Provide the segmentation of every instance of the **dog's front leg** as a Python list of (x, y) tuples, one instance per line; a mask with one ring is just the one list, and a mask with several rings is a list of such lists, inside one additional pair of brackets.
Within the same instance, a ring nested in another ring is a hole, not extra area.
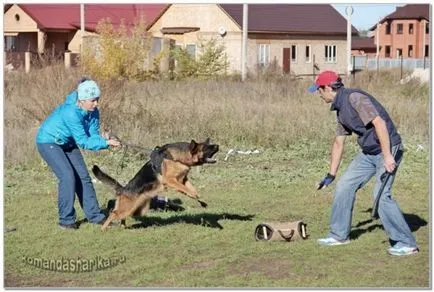
[(202, 207), (207, 207), (207, 204), (199, 199), (198, 192), (188, 180), (184, 180), (184, 184), (180, 183), (178, 180), (174, 179), (168, 179), (170, 180), (166, 180), (166, 185), (186, 195), (191, 198), (195, 199), (196, 200), (200, 203)]
[(170, 187), (194, 199), (198, 199), (198, 195), (196, 189), (195, 191), (194, 187), (191, 189), (185, 185), (179, 182), (178, 180), (174, 179), (169, 179), (165, 181), (166, 186)]
[(184, 183), (185, 186), (193, 193), (195, 193), (198, 198), (200, 197), (197, 195), (198, 193), (197, 191), (190, 181), (186, 179)]
[[(197, 194), (197, 192), (195, 188), (192, 184), (188, 179), (185, 179), (184, 183), (186, 187)], [(200, 204), (201, 206), (206, 208), (208, 206), (207, 203), (206, 203), (201, 200), (199, 200), (200, 196), (197, 195), (197, 200)]]

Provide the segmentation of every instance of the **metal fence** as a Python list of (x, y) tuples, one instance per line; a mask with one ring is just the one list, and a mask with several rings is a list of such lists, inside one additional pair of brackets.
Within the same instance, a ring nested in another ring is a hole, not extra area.
[(431, 63), (429, 58), (379, 58), (378, 61), (376, 57), (361, 56), (353, 56), (353, 70), (362, 70), (366, 69), (370, 70), (385, 69), (398, 68), (403, 69), (407, 69), (424, 68), (422, 69), (430, 68)]

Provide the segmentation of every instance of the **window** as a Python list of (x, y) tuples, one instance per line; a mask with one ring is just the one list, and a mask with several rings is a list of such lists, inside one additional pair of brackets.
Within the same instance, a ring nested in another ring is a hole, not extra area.
[(391, 25), (392, 24), (388, 23), (386, 25), (386, 35), (390, 35), (391, 33)]
[(429, 34), (429, 25), (428, 21), (425, 25), (425, 33), (428, 34)]
[(5, 51), (15, 51), (16, 49), (16, 41), (17, 37), (15, 36), (5, 36), (4, 42), (5, 46)]
[(291, 61), (292, 63), (296, 63), (297, 61), (297, 47), (296, 45), (292, 45), (291, 48)]
[(194, 44), (187, 44), (186, 46), (186, 50), (193, 59), (196, 59), (196, 45)]
[(325, 62), (328, 63), (335, 63), (336, 61), (336, 45), (326, 45), (325, 48)]
[(402, 49), (398, 48), (397, 50), (396, 48), (396, 58), (401, 58), (402, 56)]
[(385, 57), (389, 58), (391, 53), (391, 46), (385, 46)]
[(409, 24), (409, 29), (408, 33), (411, 34), (413, 34), (413, 29), (414, 31), (413, 26), (413, 24)]
[(270, 50), (270, 45), (268, 44), (259, 44), (258, 47), (258, 64), (263, 67), (268, 65), (269, 64), (270, 56), (269, 58)]
[(310, 63), (311, 61), (311, 45), (306, 45), (305, 55), (305, 59), (306, 63)]
[(155, 55), (160, 52), (162, 48), (161, 49), (162, 43), (162, 38), (158, 37), (152, 37), (151, 54), (154, 55)]
[(429, 57), (429, 45), (425, 45), (425, 52), (424, 57)]
[(403, 34), (403, 24), (402, 23), (398, 23), (397, 26), (397, 34)]
[(413, 47), (414, 46), (410, 45), (408, 47), (408, 57), (413, 57)]

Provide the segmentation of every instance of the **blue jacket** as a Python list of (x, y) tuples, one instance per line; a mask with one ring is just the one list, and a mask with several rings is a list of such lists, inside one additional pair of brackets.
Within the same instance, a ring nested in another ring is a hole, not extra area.
[(98, 109), (89, 112), (82, 109), (77, 105), (77, 91), (72, 91), (66, 98), (65, 102), (57, 107), (46, 119), (39, 128), (36, 138), (36, 143), (54, 143), (60, 145), (68, 144), (73, 145), (75, 144), (83, 149), (94, 150), (107, 149), (109, 145), (107, 140), (100, 135), (99, 122), (99, 113)]

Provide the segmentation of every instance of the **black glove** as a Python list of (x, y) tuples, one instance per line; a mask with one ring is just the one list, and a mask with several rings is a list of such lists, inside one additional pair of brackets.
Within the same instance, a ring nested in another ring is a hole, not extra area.
[(324, 179), (318, 184), (318, 186), (317, 190), (319, 190), (323, 188), (328, 186), (328, 185), (332, 183), (335, 178), (335, 176), (330, 174), (329, 172)]

